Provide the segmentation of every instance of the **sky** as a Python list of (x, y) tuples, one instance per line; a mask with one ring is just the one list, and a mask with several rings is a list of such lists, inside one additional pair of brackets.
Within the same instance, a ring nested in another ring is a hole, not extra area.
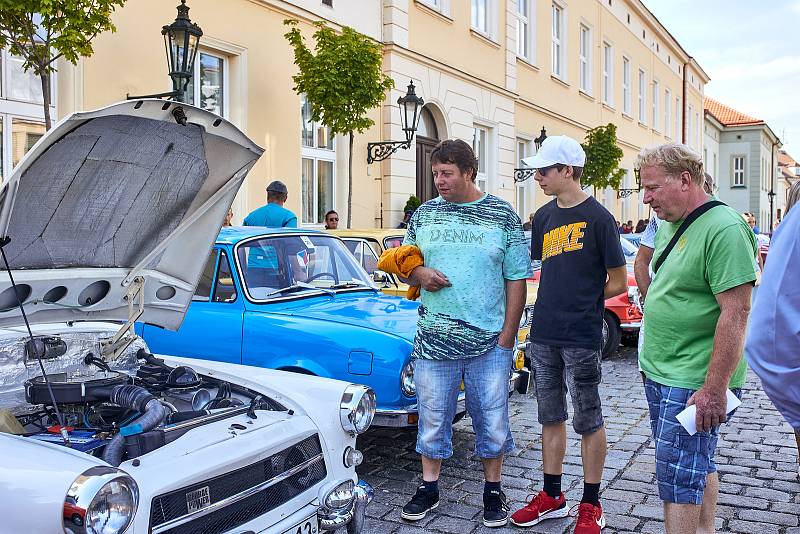
[(705, 94), (739, 111), (765, 121), (784, 144), (783, 148), (796, 159), (800, 160), (800, 24), (800, 0), (771, 0), (760, 2), (749, 0), (642, 0), (648, 8), (708, 74), (712, 80), (705, 86)]

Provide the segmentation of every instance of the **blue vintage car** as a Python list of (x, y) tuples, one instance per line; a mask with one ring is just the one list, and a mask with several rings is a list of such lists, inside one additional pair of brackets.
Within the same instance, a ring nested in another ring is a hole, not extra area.
[[(192, 302), (180, 329), (176, 332), (145, 324), (137, 324), (138, 332), (156, 353), (185, 356), (271, 368), (346, 380), (368, 385), (376, 391), (378, 409), (372, 426), (416, 426), (417, 412), (411, 352), (418, 314), (418, 303), (381, 293), (367, 274), (338, 237), (317, 231), (255, 227), (229, 227), (222, 230), (209, 256)], [(529, 376), (518, 357), (517, 369), (510, 369), (509, 390), (526, 390)], [(465, 412), (462, 392), (459, 402), (459, 415)]]

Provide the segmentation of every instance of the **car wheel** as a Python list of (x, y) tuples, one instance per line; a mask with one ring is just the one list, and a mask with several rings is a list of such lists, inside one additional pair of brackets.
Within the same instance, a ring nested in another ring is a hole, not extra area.
[(616, 351), (620, 344), (622, 333), (620, 326), (615, 317), (612, 313), (605, 311), (603, 317), (603, 324), (602, 339), (603, 343), (602, 348), (602, 358), (604, 359), (609, 357)]
[(464, 418), (467, 412), (466, 411), (456, 414), (453, 420), (453, 424), (457, 423), (458, 422)]
[(82, 526), (83, 524), (83, 520), (81, 516), (76, 513), (72, 515), (71, 520), (74, 525), (78, 526)]

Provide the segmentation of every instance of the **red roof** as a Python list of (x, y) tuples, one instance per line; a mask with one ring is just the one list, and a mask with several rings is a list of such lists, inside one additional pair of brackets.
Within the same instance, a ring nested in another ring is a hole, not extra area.
[(706, 96), (704, 99), (704, 109), (716, 119), (720, 123), (725, 126), (734, 126), (755, 125), (764, 124), (764, 121), (747, 115)]
[(778, 162), (779, 166), (784, 166), (795, 167), (800, 166), (793, 157), (783, 150), (780, 150), (778, 156)]

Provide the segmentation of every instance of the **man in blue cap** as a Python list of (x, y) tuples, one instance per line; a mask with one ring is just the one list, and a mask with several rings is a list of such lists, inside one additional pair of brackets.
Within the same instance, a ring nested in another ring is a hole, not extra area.
[(297, 228), (297, 218), (295, 214), (289, 210), (283, 207), (288, 197), (288, 189), (284, 183), (276, 180), (270, 183), (267, 188), (267, 204), (251, 212), (243, 221), (243, 226), (260, 226), (278, 228), (284, 227)]

